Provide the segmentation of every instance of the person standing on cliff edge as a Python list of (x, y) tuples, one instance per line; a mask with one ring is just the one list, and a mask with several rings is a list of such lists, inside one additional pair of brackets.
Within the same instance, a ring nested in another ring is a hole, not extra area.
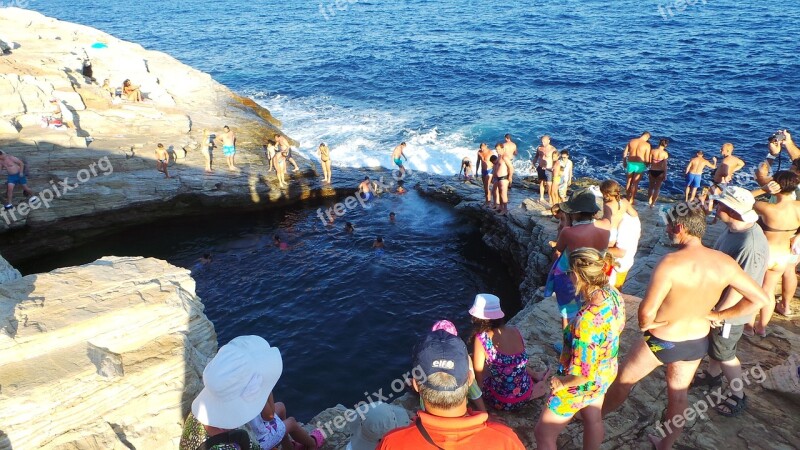
[(232, 130), (227, 126), (227, 125), (223, 127), (223, 134), (222, 132), (220, 138), (223, 144), (222, 150), (228, 164), (229, 170), (234, 171), (238, 171), (238, 169), (235, 165), (235, 152), (236, 154), (235, 145), (236, 137)]
[(23, 190), (23, 194), (28, 197), (31, 203), (36, 203), (38, 199), (27, 185), (27, 179), (24, 173), (24, 163), (18, 158), (0, 151), (0, 168), (4, 169), (8, 172), (7, 187), (7, 202), (4, 206), (5, 211), (13, 208), (13, 192), (16, 185), (21, 185)]
[(626, 146), (623, 153), (623, 167), (625, 168), (627, 180), (626, 185), (626, 189), (628, 200), (632, 205), (635, 200), (635, 196), (638, 190), (638, 186), (644, 173), (646, 172), (647, 168), (646, 162), (650, 160), (651, 145), (649, 141), (651, 134), (646, 130), (640, 137), (630, 140)]
[[(603, 417), (618, 409), (627, 398), (634, 385), (660, 366), (666, 365), (667, 405), (665, 421), (655, 424), (661, 436), (649, 435), (650, 442), (658, 450), (670, 449), (679, 437), (687, 420), (684, 414), (688, 407), (688, 390), (702, 359), (708, 352), (709, 345), (708, 336), (713, 326), (718, 326), (725, 320), (751, 315), (767, 303), (768, 297), (762, 288), (727, 254), (705, 247), (701, 241), (706, 229), (705, 211), (697, 205), (683, 202), (665, 214), (666, 231), (670, 239), (679, 248), (676, 252), (665, 255), (653, 270), (646, 294), (639, 307), (638, 316), (643, 338), (633, 345), (622, 364), (617, 378), (607, 392), (602, 410)], [(729, 287), (744, 298), (724, 310), (713, 311), (723, 292)]]
[(290, 144), (287, 138), (280, 134), (276, 134), (275, 139), (278, 147), (281, 152), (285, 154), (285, 159), (293, 165), (293, 172), (299, 171), (299, 168), (296, 162), (292, 156), (292, 149)]
[(478, 170), (480, 170), (484, 189), (485, 199), (484, 206), (490, 206), (492, 199), (492, 194), (489, 186), (490, 174), (490, 168), (493, 164), (489, 160), (493, 154), (486, 143), (481, 143), (477, 153), (476, 168), (476, 178), (478, 175)]

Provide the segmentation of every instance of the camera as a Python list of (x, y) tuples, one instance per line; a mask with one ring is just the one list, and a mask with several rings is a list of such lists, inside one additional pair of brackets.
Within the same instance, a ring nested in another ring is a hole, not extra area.
[(775, 133), (769, 138), (770, 143), (771, 142), (783, 143), (786, 139), (786, 135), (783, 131), (779, 131)]

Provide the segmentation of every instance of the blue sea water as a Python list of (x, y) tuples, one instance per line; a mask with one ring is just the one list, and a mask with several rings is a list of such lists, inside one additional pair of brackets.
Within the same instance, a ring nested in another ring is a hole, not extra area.
[(795, 0), (748, 2), (729, 0), (582, 0), (503, 2), (496, 0), (402, 0), (394, 2), (371, 0), (263, 1), (139, 0), (132, 11), (130, 3), (111, 0), (72, 3), (69, 8), (57, 2), (31, 0), (30, 7), (52, 16), (89, 25), (171, 55), (214, 76), (219, 81), (258, 100), (283, 121), (285, 131), (301, 142), (301, 152), (311, 156), (320, 140), (330, 144), (335, 166), (392, 165), (388, 154), (399, 141), (407, 141), (411, 168), (446, 174), (457, 173), (462, 156), (472, 156), (479, 142), (498, 142), (504, 133), (511, 132), (525, 156), (543, 134), (552, 134), (555, 146), (574, 151), (578, 174), (622, 179), (621, 152), (628, 139), (646, 130), (671, 140), (670, 176), (666, 186), (673, 191), (683, 188), (683, 170), (691, 152), (701, 149), (716, 155), (722, 142), (733, 141), (739, 154), (753, 167), (765, 151), (766, 137), (782, 126), (800, 131), (797, 109), (800, 102), (800, 38), (800, 4)]

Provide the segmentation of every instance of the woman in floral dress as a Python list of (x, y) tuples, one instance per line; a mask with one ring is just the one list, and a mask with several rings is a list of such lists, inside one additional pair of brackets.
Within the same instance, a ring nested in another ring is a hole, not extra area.
[(599, 449), (604, 437), (601, 409), (605, 393), (616, 377), (620, 336), (625, 324), (624, 303), (619, 292), (607, 283), (614, 265), (612, 256), (608, 253), (589, 248), (580, 248), (570, 254), (570, 275), (583, 301), (582, 307), (564, 332), (564, 344), (560, 360), (564, 374), (552, 378), (550, 383), (552, 391), (545, 410), (534, 429), (538, 450), (555, 450), (558, 436), (576, 413), (581, 412), (584, 427), (583, 449)]

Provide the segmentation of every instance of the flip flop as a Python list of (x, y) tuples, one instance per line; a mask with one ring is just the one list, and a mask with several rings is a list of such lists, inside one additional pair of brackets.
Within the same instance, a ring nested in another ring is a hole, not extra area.
[(315, 440), (316, 444), (316, 448), (319, 449), (324, 445), (325, 440), (324, 435), (321, 429), (317, 428), (310, 433), (310, 436)]

